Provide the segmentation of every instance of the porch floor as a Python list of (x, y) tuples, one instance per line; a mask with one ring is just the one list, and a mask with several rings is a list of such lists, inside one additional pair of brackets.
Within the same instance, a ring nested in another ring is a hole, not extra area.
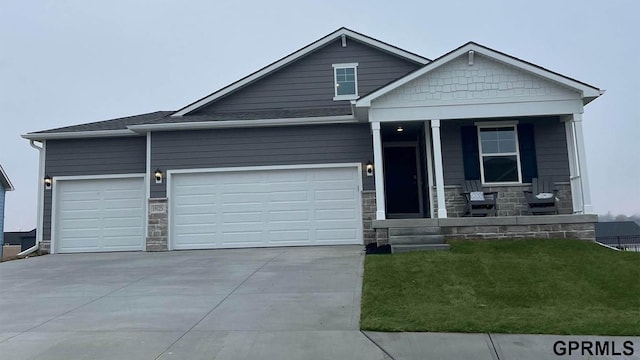
[(408, 219), (397, 219), (373, 220), (373, 228), (391, 228), (414, 227), (438, 227), (483, 226), (503, 226), (526, 225), (576, 224), (581, 223), (594, 223), (598, 221), (597, 215), (565, 214), (560, 215), (514, 216), (488, 217), (463, 217), (434, 219), (430, 218)]

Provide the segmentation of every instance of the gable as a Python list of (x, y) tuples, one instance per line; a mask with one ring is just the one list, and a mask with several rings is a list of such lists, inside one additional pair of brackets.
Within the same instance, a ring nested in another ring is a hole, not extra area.
[(419, 68), (421, 65), (347, 37), (346, 47), (342, 47), (342, 41), (337, 39), (297, 60), (232, 93), (186, 115), (208, 115), (225, 113), (265, 111), (287, 109), (304, 109), (343, 108), (345, 114), (350, 114), (350, 101), (334, 101), (334, 81), (332, 64), (343, 63), (358, 63), (358, 94), (366, 94)]
[(497, 102), (518, 102), (568, 100), (577, 100), (581, 98), (581, 94), (575, 90), (513, 66), (493, 59), (487, 56), (476, 53), (473, 60), (473, 65), (469, 65), (468, 55), (465, 53), (381, 96), (371, 102), (372, 108), (381, 107), (428, 106), (479, 104), (485, 104)]

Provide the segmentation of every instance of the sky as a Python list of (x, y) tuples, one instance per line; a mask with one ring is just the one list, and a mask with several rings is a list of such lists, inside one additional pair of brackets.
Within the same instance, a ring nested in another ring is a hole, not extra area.
[(606, 90), (606, 94), (585, 107), (583, 122), (592, 197), (595, 213), (640, 214), (640, 22), (640, 2), (635, 0), (441, 1), (258, 1), (140, 1), (0, 0), (0, 162), (17, 190), (7, 193), (5, 231), (29, 230), (35, 227), (38, 183), (38, 154), (21, 135), (29, 132), (162, 110), (176, 110), (306, 45), (343, 26), (424, 56), (433, 59), (469, 41), (474, 41)]

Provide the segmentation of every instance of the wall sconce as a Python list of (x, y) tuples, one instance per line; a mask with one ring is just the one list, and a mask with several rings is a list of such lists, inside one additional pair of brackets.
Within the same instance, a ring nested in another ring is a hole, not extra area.
[(155, 180), (156, 184), (160, 184), (162, 183), (163, 175), (162, 171), (158, 168), (158, 170), (157, 168), (154, 174), (155, 178)]
[(369, 177), (374, 175), (374, 167), (373, 165), (370, 161), (366, 163), (365, 168), (366, 175), (369, 176)]
[(52, 178), (48, 175), (46, 175), (44, 179), (44, 185), (46, 190), (50, 190), (52, 187)]

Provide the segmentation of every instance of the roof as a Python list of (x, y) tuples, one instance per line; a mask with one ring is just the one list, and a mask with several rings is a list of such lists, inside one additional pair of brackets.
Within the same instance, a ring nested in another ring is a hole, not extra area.
[(307, 117), (324, 117), (346, 115), (352, 115), (351, 105), (343, 105), (329, 108), (311, 108), (289, 109), (283, 109), (263, 111), (229, 112), (225, 112), (202, 115), (190, 115), (187, 117), (174, 117), (170, 116), (161, 118), (144, 124), (146, 125), (171, 123), (192, 122), (221, 121), (246, 120), (269, 119), (306, 118)]
[(616, 237), (621, 236), (621, 237), (632, 236), (640, 236), (640, 225), (632, 221), (617, 221), (613, 222), (601, 222), (595, 223), (595, 230), (596, 238)]
[(29, 134), (45, 134), (71, 132), (98, 131), (115, 130), (126, 130), (128, 125), (134, 125), (143, 124), (160, 119), (173, 113), (173, 111), (158, 111), (154, 112), (131, 116), (124, 117), (113, 119), (75, 125), (34, 132)]
[(491, 58), (558, 83), (581, 92), (583, 99), (583, 103), (586, 104), (603, 94), (605, 92), (596, 87), (531, 63), (507, 54), (473, 42), (469, 42), (432, 61), (421, 68), (414, 71), (380, 88), (357, 100), (356, 107), (369, 107), (372, 101), (398, 88), (407, 83), (432, 71), (454, 59), (471, 51), (487, 56)]
[(298, 50), (227, 86), (192, 103), (175, 112), (172, 116), (183, 116), (208, 104), (266, 76), (280, 69), (318, 49), (344, 36), (351, 38), (371, 46), (421, 65), (428, 64), (430, 60), (421, 56), (349, 29), (343, 27)]
[(6, 191), (12, 191), (15, 189), (14, 188), (6, 173), (0, 164), (0, 185), (2, 185)]

